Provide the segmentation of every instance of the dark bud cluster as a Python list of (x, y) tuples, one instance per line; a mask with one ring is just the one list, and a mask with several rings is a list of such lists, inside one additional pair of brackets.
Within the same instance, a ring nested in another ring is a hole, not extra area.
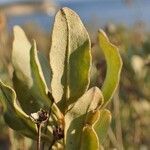
[(41, 110), (35, 113), (33, 113), (31, 114), (31, 118), (36, 124), (40, 124), (46, 122), (48, 120), (49, 116), (48, 112), (46, 110), (40, 109)]
[(63, 137), (64, 139), (64, 131), (60, 126), (56, 126), (54, 130), (53, 129), (53, 134), (55, 141), (58, 140), (62, 139)]

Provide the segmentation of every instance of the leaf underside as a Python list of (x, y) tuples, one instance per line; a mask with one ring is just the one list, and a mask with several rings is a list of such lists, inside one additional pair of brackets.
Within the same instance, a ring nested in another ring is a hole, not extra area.
[[(52, 103), (50, 98), (48, 96), (48, 88), (45, 80), (44, 77), (41, 66), (38, 59), (35, 40), (32, 47), (31, 44), (30, 44), (24, 32), (19, 26), (15, 26), (14, 29), (14, 38), (12, 56), (12, 60), (14, 68), (13, 84), (17, 95), (18, 100), (23, 110), (28, 114), (39, 111), (41, 107), (42, 108), (45, 109), (49, 109)], [(22, 41), (24, 42), (20, 42), (20, 40)]]
[(55, 100), (58, 104), (62, 111), (65, 111), (69, 105), (75, 102), (78, 98), (82, 96), (87, 89), (89, 84), (89, 77), (91, 61), (91, 46), (88, 34), (80, 19), (78, 15), (70, 9), (68, 8), (62, 8), (56, 15), (52, 34), (50, 54), (50, 63), (52, 71), (52, 78), (51, 87), (53, 96)]

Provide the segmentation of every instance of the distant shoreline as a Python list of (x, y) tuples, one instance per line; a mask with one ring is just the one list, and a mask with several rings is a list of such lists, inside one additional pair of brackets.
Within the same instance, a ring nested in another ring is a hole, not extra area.
[[(22, 14), (17, 13), (17, 15), (14, 15), (11, 13), (8, 14), (8, 24), (9, 28), (10, 28), (16, 24), (21, 25), (27, 22), (32, 22), (32, 21), (38, 24), (46, 30), (49, 30), (49, 26), (50, 26), (54, 15), (58, 8), (63, 7), (69, 7), (77, 12), (85, 24), (88, 24), (95, 21), (95, 26), (100, 27), (109, 22), (111, 22), (117, 24), (123, 24), (127, 26), (131, 26), (135, 24), (137, 22), (144, 22), (148, 28), (149, 26), (150, 28), (150, 10), (149, 12), (150, 1), (143, 0), (146, 3), (142, 3), (142, 2), (129, 6), (124, 3), (120, 1), (119, 2), (109, 1), (100, 1), (86, 2), (88, 3), (82, 2), (62, 2), (57, 5), (58, 4), (52, 4), (52, 7), (49, 5), (50, 8), (54, 7), (53, 11), (52, 11), (51, 15), (47, 13), (45, 5), (42, 6), (40, 1), (35, 5), (34, 1), (30, 2), (23, 2), (25, 3), (20, 2), (19, 4), (15, 5), (15, 4), (10, 7), (18, 6), (21, 8), (25, 7), (25, 9), (24, 10), (28, 13), (23, 13), (23, 9), (21, 9)], [(34, 4), (34, 8), (33, 6), (32, 4)], [(29, 9), (27, 12), (27, 8)], [(13, 7), (12, 12), (14, 8)], [(24, 4), (23, 6), (21, 5)], [(7, 8), (9, 7), (4, 7)]]

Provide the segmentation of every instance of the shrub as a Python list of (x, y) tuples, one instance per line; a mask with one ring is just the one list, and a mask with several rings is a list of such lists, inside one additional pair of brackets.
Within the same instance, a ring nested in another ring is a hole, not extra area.
[(79, 17), (75, 12), (68, 8), (62, 8), (56, 15), (52, 33), (50, 53), (49, 54), (49, 61), (37, 50), (35, 41), (31, 44), (28, 40), (23, 30), (18, 26), (14, 26), (14, 38), (12, 56), (12, 61), (14, 69), (12, 83), (13, 81), (13, 88), (4, 84), (1, 80), (0, 83), (0, 100), (2, 101), (4, 108), (4, 118), (7, 124), (13, 129), (20, 133), (37, 141), (38, 145), (37, 148), (40, 149), (40, 141), (49, 145), (49, 149), (58, 149), (75, 150), (79, 149), (84, 150), (94, 150), (101, 149), (104, 140), (107, 134), (107, 131), (111, 121), (111, 112), (105, 108), (109, 101), (112, 97), (118, 85), (122, 64), (122, 62), (118, 50), (114, 45), (110, 43), (107, 37), (103, 31), (99, 29), (98, 36), (99, 44), (105, 56), (107, 65), (107, 71), (105, 80), (101, 90), (97, 87), (93, 87), (88, 89), (90, 81), (91, 55), (91, 43), (87, 32)]

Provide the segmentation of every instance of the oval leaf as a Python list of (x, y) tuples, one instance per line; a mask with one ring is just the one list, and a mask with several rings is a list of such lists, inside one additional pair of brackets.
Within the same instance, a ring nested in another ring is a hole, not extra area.
[(35, 41), (32, 47), (25, 35), (24, 31), (18, 26), (17, 26), (15, 27), (14, 28), (14, 38), (12, 56), (12, 60), (14, 68), (15, 72), (14, 70), (13, 82), (16, 93), (21, 106), (26, 113), (29, 114), (36, 112), (40, 110), (40, 108), (45, 108), (49, 109), (52, 103), (49, 98), (48, 95), (48, 90), (43, 74), (38, 58), (37, 53)]
[(93, 111), (94, 110), (99, 108), (103, 101), (103, 97), (101, 91), (96, 87), (94, 87), (89, 90), (79, 99), (78, 100), (75, 104), (73, 108), (69, 111), (67, 113), (65, 116), (65, 120), (66, 124), (65, 129), (65, 133), (66, 149), (69, 150), (76, 150), (80, 148), (81, 144), (82, 132), (83, 128), (86, 124), (86, 122), (85, 122), (89, 112)]
[(52, 93), (56, 102), (59, 102), (59, 107), (60, 105), (61, 109), (66, 109), (66, 107), (70, 104), (74, 102), (87, 90), (89, 83), (89, 77), (91, 61), (91, 46), (88, 34), (79, 17), (75, 12), (68, 8), (63, 8), (56, 14), (52, 35), (52, 37), (50, 53), (50, 63), (52, 71), (52, 81), (51, 83)]
[(101, 30), (100, 30), (98, 35), (100, 48), (101, 48), (105, 56), (106, 61), (107, 65), (107, 70), (106, 77), (104, 83), (102, 87), (102, 91), (104, 98), (104, 106), (111, 99), (118, 85), (120, 78), (120, 74), (122, 66), (122, 60), (119, 53), (118, 48), (111, 43), (110, 42), (108, 38), (105, 33)]

